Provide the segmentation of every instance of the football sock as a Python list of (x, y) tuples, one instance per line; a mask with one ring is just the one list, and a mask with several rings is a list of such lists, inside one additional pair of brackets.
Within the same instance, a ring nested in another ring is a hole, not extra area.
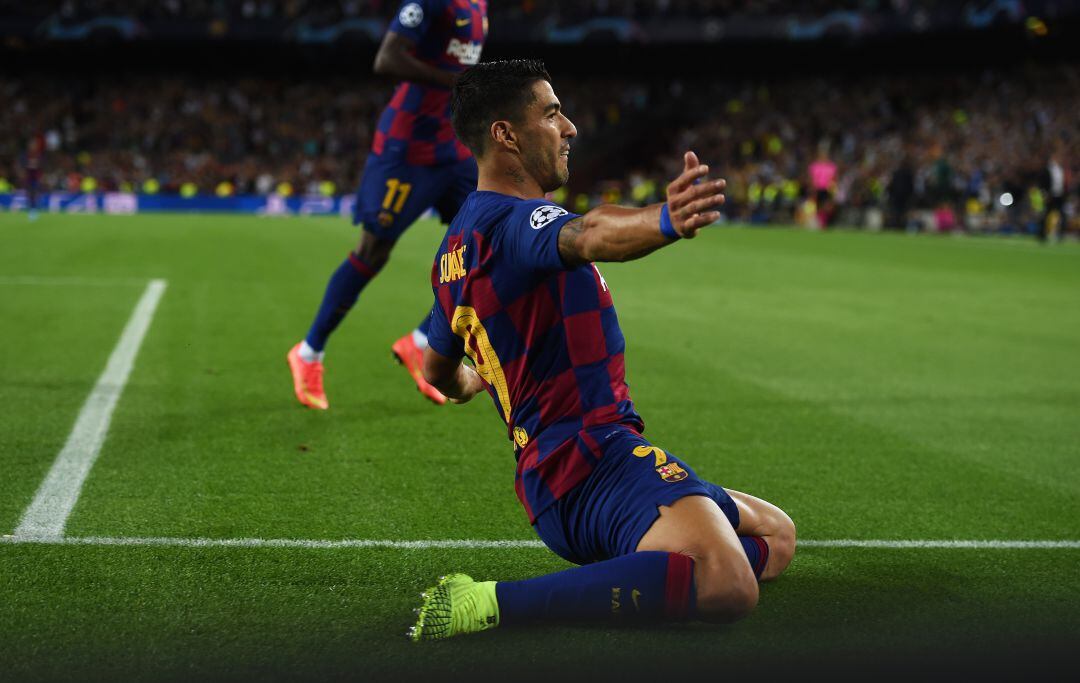
[(686, 555), (656, 551), (643, 551), (526, 580), (496, 583), (496, 593), (501, 624), (510, 625), (541, 620), (581, 620), (662, 619), (678, 620), (692, 618), (696, 611), (692, 559)]
[(764, 570), (768, 560), (769, 554), (769, 547), (767, 543), (763, 538), (754, 536), (740, 536), (739, 538), (756, 578), (760, 579), (761, 575)]
[(323, 351), (328, 338), (344, 318), (357, 300), (362, 289), (377, 275), (379, 271), (351, 252), (348, 257), (335, 271), (328, 282), (322, 303), (313, 323), (305, 339), (308, 345), (317, 352)]
[(298, 353), (302, 360), (308, 363), (317, 361), (321, 362), (326, 352), (317, 352), (305, 340), (300, 343), (300, 347)]
[(429, 312), (422, 320), (415, 330), (414, 333), (414, 341), (417, 341), (417, 344), (420, 345), (418, 340), (416, 340), (416, 334), (422, 335), (424, 347), (427, 345), (427, 337), (428, 337), (431, 320), (431, 313)]

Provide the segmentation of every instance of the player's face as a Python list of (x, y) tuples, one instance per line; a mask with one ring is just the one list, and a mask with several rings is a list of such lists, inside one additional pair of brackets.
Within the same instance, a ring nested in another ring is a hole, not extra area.
[(526, 170), (538, 183), (545, 192), (550, 192), (565, 184), (569, 177), (568, 163), (571, 138), (575, 137), (577, 133), (575, 126), (561, 111), (561, 106), (549, 82), (541, 80), (533, 84), (534, 100), (526, 111), (525, 125), (522, 130), (522, 160)]

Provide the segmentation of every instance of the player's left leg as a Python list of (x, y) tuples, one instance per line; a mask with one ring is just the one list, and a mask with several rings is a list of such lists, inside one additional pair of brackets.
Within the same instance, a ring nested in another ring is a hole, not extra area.
[[(568, 443), (568, 448), (592, 453), (599, 463), (586, 480), (540, 514), (535, 523), (537, 533), (553, 551), (582, 567), (519, 581), (479, 583), (464, 575), (453, 575), (428, 591), (416, 626), (411, 633), (415, 640), (437, 639), (507, 624), (520, 624), (551, 620), (613, 621), (699, 618), (714, 621), (731, 621), (745, 616), (757, 604), (759, 576), (774, 577), (787, 565), (794, 549), (794, 526), (778, 508), (744, 494), (729, 495), (725, 490), (700, 479), (686, 464), (644, 440), (636, 431), (620, 427), (605, 427)], [(767, 548), (770, 541), (778, 548), (773, 558)], [(757, 536), (737, 536), (736, 530)]]
[[(462, 574), (450, 575), (425, 592), (416, 625), (408, 632), (413, 641), (434, 640), (493, 628), (500, 625), (521, 625), (549, 621), (606, 621), (614, 624), (647, 621), (699, 619), (729, 623), (745, 616), (757, 605), (758, 583), (729, 520), (710, 497), (702, 492), (684, 497), (660, 508), (660, 514), (635, 550), (619, 556), (555, 573), (517, 581), (477, 582)], [(563, 516), (550, 510), (537, 520), (538, 531), (550, 545), (550, 528), (540, 532), (540, 526), (559, 526), (566, 521), (550, 518)], [(566, 550), (559, 554), (582, 561)]]
[[(425, 184), (437, 193), (433, 205), (443, 224), (449, 224), (457, 213), (468, 194), (476, 189), (477, 173), (475, 161), (470, 158), (452, 165), (428, 168), (416, 172), (423, 173)], [(423, 353), (426, 348), (430, 321), (430, 310), (421, 320), (415, 329), (399, 338), (393, 343), (391, 350), (394, 357), (409, 373), (421, 394), (438, 405), (444, 404), (447, 399), (440, 391), (425, 380), (422, 371)]]
[(745, 493), (729, 490), (701, 479), (702, 485), (733, 526), (755, 576), (762, 582), (776, 578), (788, 565), (795, 552), (795, 527), (789, 516), (773, 504)]
[[(433, 205), (443, 224), (448, 225), (457, 214), (468, 195), (476, 189), (478, 174), (475, 160), (471, 157), (455, 164), (426, 170), (426, 182), (432, 187), (440, 187), (440, 193)], [(423, 353), (427, 346), (427, 339), (430, 322), (430, 311), (414, 330), (396, 340), (391, 348), (393, 356), (406, 368), (422, 395), (439, 405), (446, 403), (446, 397), (424, 379), (422, 372), (422, 363)]]
[[(783, 510), (768, 502), (745, 493), (727, 489), (726, 492), (735, 503), (739, 514), (739, 526), (734, 530), (745, 546), (754, 539), (759, 539), (764, 545), (765, 561), (764, 566), (758, 577), (760, 581), (768, 581), (774, 579), (782, 573), (790, 563), (794, 555), (796, 544), (796, 529), (793, 521)], [(750, 550), (748, 556), (754, 551)]]
[[(476, 581), (462, 573), (447, 576), (423, 594), (423, 604), (416, 611), (419, 619), (408, 634), (414, 641), (435, 640), (490, 629), (500, 625), (525, 625), (538, 622), (573, 621), (626, 623), (646, 621), (683, 620), (696, 616), (694, 559), (684, 554), (665, 550), (633, 552), (622, 556), (520, 581)], [(743, 583), (756, 601), (756, 583), (743, 558), (731, 567), (741, 568), (746, 576)], [(728, 525), (732, 553), (742, 553)]]

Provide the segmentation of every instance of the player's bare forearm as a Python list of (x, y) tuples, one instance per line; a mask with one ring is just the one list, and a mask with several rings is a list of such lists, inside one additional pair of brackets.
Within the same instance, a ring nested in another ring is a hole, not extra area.
[(451, 88), (456, 80), (456, 74), (433, 67), (416, 58), (412, 53), (415, 43), (411, 40), (391, 31), (385, 35), (376, 56), (373, 69), (375, 74), (399, 81), (406, 80), (412, 82)]
[(699, 164), (695, 155), (689, 151), (685, 156), (685, 167), (683, 173), (669, 185), (667, 207), (670, 228), (676, 236), (666, 234), (660, 229), (664, 203), (641, 208), (603, 205), (563, 225), (558, 238), (559, 252), (565, 264), (571, 266), (597, 261), (627, 261), (640, 258), (675, 241), (678, 237), (691, 238), (703, 227), (717, 220), (720, 214), (716, 209), (726, 201), (723, 193), (726, 183), (723, 179), (708, 179), (708, 166)]
[(484, 390), (483, 385), (476, 371), (457, 360), (446, 357), (428, 347), (424, 353), (423, 373), (426, 381), (435, 387), (454, 403), (464, 403), (470, 400), (478, 393)]
[(484, 390), (482, 382), (474, 369), (460, 362), (454, 372), (441, 383), (431, 382), (453, 403), (465, 403)]
[(565, 264), (572, 266), (592, 262), (628, 261), (641, 257), (673, 241), (660, 232), (659, 227), (661, 204), (638, 209), (613, 205), (603, 205), (564, 224), (560, 231), (558, 242), (559, 252)]

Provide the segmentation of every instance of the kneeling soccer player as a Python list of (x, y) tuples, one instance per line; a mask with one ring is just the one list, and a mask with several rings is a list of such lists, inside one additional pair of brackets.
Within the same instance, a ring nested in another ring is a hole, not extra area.
[(708, 177), (708, 169), (688, 151), (683, 173), (668, 186), (668, 203), (638, 209), (604, 205), (580, 217), (544, 199), (544, 194), (567, 182), (569, 145), (577, 130), (562, 112), (543, 64), (533, 60), (483, 63), (465, 72), (453, 89), (451, 109), (454, 130), (479, 160), (479, 183), (450, 225), (431, 272), (435, 299), (424, 366), (425, 378), (455, 402), (465, 402), (486, 388), (505, 421), (517, 455), (516, 491), (539, 537), (558, 555), (582, 566), (546, 576), (514, 582), (477, 582), (461, 573), (448, 576), (426, 592), (410, 637), (428, 641), (505, 625), (551, 620), (737, 619), (751, 612), (758, 599), (758, 581), (777, 577), (792, 560), (796, 530), (788, 515), (769, 503), (701, 480), (685, 462), (647, 441), (624, 379), (624, 342), (607, 283), (592, 262), (632, 260), (688, 236), (716, 220), (725, 181)]

